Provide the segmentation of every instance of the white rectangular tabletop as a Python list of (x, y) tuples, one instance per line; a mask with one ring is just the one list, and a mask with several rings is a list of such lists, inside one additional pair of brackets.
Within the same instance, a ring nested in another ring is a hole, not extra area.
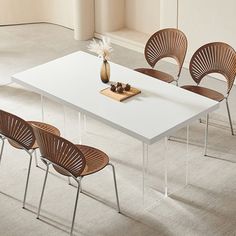
[(100, 79), (100, 68), (102, 60), (99, 58), (81, 51), (79, 51), (16, 74), (12, 76), (12, 81), (18, 83), (26, 88), (74, 109), (80, 111), (109, 125), (148, 144), (151, 144), (196, 120), (206, 114), (218, 108), (219, 103), (175, 86), (155, 79), (117, 64), (110, 62), (111, 70), (111, 81), (128, 83), (132, 86), (141, 90), (141, 94), (135, 96), (123, 102), (119, 102), (112, 99), (101, 94), (100, 91), (110, 85), (102, 83)]

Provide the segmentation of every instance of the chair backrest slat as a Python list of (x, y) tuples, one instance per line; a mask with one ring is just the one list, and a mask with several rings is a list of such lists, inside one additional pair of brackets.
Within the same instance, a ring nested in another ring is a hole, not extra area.
[(229, 45), (225, 43), (221, 42), (214, 42), (203, 45), (199, 48), (193, 55), (191, 59), (189, 69), (190, 69), (190, 73), (194, 81), (199, 84), (204, 77), (212, 73), (218, 73), (224, 76), (227, 81), (227, 93), (229, 93), (233, 85), (235, 79), (236, 73), (236, 53), (234, 49)]
[(158, 31), (151, 36), (147, 42), (145, 48), (145, 57), (148, 63), (151, 67), (154, 67), (159, 60), (166, 57), (170, 57), (176, 60), (178, 64), (179, 67), (178, 76), (180, 75), (187, 49), (187, 39), (184, 33), (181, 31), (177, 29), (171, 28), (167, 28)]
[[(63, 169), (67, 171), (75, 177), (77, 178), (83, 171), (85, 167), (86, 163), (85, 157), (81, 151), (72, 143), (65, 139), (45, 130), (42, 128), (32, 124), (33, 129), (41, 154), (43, 158), (48, 160), (50, 163), (55, 164), (54, 168), (59, 172), (64, 175), (68, 175), (68, 173), (63, 172)], [(61, 171), (57, 166), (62, 167)]]
[(14, 141), (24, 148), (28, 150), (32, 147), (35, 142), (35, 138), (34, 136), (32, 127), (24, 120), (17, 116), (2, 110), (0, 110), (0, 133), (6, 137)]

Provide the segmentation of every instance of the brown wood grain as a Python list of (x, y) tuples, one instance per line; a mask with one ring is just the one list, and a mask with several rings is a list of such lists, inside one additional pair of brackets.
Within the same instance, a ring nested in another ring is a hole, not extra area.
[(133, 87), (131, 87), (130, 91), (124, 91), (124, 92), (120, 94), (121, 93), (114, 92), (110, 90), (110, 87), (106, 88), (100, 91), (100, 93), (111, 98), (121, 102), (140, 93), (142, 92), (138, 89)]

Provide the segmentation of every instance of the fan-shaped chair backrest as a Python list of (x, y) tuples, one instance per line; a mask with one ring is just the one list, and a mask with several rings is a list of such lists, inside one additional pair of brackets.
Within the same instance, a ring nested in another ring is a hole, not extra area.
[(60, 136), (61, 134), (59, 129), (52, 125), (47, 123), (36, 121), (27, 121), (30, 125), (34, 124), (34, 125), (38, 126), (38, 127), (43, 129), (56, 135)]
[[(32, 124), (33, 129), (42, 157), (46, 159), (54, 165), (55, 170), (64, 175), (69, 175), (64, 170), (68, 171), (70, 173), (75, 177), (80, 176), (84, 169), (86, 164), (85, 158), (82, 152), (72, 143), (65, 139)], [(61, 169), (57, 167), (61, 167)]]
[(168, 29), (163, 29), (159, 31), (158, 31), (151, 36), (147, 42), (145, 48), (145, 57), (148, 63), (151, 67), (154, 67), (159, 60), (166, 57), (170, 57), (176, 60), (178, 64), (179, 68), (178, 76), (180, 75), (187, 49), (187, 39), (184, 33), (181, 31), (177, 29), (171, 28), (166, 28)]
[(199, 48), (193, 55), (190, 62), (190, 73), (194, 81), (198, 84), (201, 82), (202, 78), (211, 73), (218, 73), (222, 75), (226, 78), (227, 82), (227, 93), (229, 93), (233, 85), (235, 79), (236, 73), (236, 53), (234, 49), (229, 45), (225, 43), (221, 42), (214, 42), (203, 45)]
[(14, 141), (29, 151), (35, 142), (35, 138), (32, 127), (26, 121), (15, 115), (2, 110), (0, 110), (0, 133), (6, 137)]

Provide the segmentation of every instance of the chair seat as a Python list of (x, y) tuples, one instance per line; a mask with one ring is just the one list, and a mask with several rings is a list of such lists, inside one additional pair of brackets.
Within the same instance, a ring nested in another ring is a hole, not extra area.
[(134, 70), (139, 72), (155, 78), (161, 80), (165, 82), (170, 83), (174, 81), (175, 81), (174, 77), (171, 75), (164, 72), (159, 71), (154, 69), (148, 68), (138, 68)]
[[(35, 121), (28, 121), (29, 124), (34, 124), (44, 129), (45, 130), (54, 134), (60, 136), (60, 130), (55, 127), (49, 124), (41, 122)], [(12, 140), (8, 139), (8, 142), (14, 147), (18, 149), (23, 149), (23, 147), (21, 146), (16, 142)], [(36, 149), (38, 148), (38, 144), (35, 142), (33, 146), (32, 145), (31, 149)]]
[(223, 100), (225, 97), (224, 95), (214, 90), (207, 88), (194, 85), (187, 85), (180, 87), (182, 88), (198, 94), (209, 98), (219, 102)]

